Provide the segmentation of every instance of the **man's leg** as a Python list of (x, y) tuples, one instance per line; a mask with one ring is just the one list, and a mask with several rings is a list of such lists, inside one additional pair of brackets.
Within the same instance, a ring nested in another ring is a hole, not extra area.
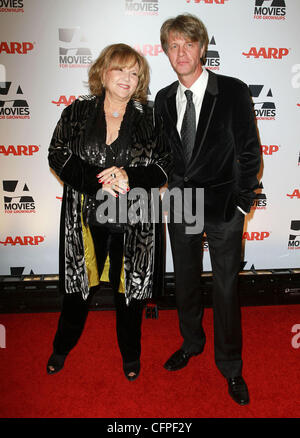
[(176, 302), (178, 312), (180, 331), (183, 338), (182, 350), (191, 354), (197, 354), (203, 351), (205, 341), (205, 334), (202, 326), (203, 306), (200, 288), (202, 265), (202, 257), (203, 251), (202, 234), (185, 234), (185, 225), (180, 223), (169, 223), (169, 233), (174, 265)]

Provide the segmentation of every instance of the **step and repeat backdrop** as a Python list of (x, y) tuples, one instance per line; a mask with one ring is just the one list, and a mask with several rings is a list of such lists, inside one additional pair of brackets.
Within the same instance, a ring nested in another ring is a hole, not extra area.
[[(0, 164), (1, 168), (0, 189), (0, 275), (58, 274), (58, 243), (62, 184), (50, 170), (47, 159), (48, 147), (52, 133), (63, 109), (81, 94), (88, 94), (87, 79), (88, 69), (103, 48), (111, 43), (122, 42), (131, 45), (145, 55), (151, 67), (151, 78), (149, 100), (154, 101), (157, 91), (177, 79), (160, 45), (160, 27), (165, 19), (185, 12), (194, 14), (204, 21), (207, 27), (210, 41), (206, 67), (220, 74), (238, 77), (248, 85), (252, 95), (261, 144), (262, 165), (259, 177), (260, 187), (245, 225), (243, 238), (244, 246), (244, 258), (242, 269), (264, 269), (295, 268), (300, 266), (300, 66), (299, 25), (300, 0), (58, 0), (0, 0), (0, 65)], [(167, 272), (173, 272), (173, 264), (167, 235)], [(209, 251), (205, 243), (204, 270), (210, 271)]]

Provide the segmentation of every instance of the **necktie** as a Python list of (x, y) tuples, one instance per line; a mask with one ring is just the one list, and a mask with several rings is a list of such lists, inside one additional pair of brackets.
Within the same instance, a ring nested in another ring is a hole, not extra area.
[(186, 163), (187, 164), (190, 160), (194, 146), (195, 141), (196, 129), (196, 116), (195, 109), (193, 101), (193, 94), (191, 90), (186, 90), (185, 93), (187, 100), (186, 108), (185, 113), (183, 119), (181, 130), (181, 138), (184, 150)]

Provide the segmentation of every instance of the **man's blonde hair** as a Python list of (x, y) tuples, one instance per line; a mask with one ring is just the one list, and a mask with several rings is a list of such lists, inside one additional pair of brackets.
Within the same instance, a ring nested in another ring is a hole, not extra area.
[(190, 14), (181, 14), (174, 18), (171, 18), (165, 21), (161, 27), (160, 34), (161, 44), (164, 51), (167, 55), (168, 49), (168, 41), (170, 33), (181, 35), (188, 40), (194, 42), (198, 41), (201, 48), (204, 48), (203, 55), (201, 60), (204, 65), (206, 61), (206, 53), (208, 45), (208, 34), (205, 26), (202, 21), (195, 16)]

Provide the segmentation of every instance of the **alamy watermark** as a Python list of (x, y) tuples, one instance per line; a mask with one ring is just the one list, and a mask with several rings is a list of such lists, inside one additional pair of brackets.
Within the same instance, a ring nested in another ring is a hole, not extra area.
[(6, 329), (4, 325), (0, 324), (0, 348), (6, 348)]
[(300, 88), (300, 64), (294, 64), (291, 69), (291, 71), (293, 74), (291, 81), (292, 88), (296, 89)]
[(185, 188), (181, 190), (178, 188), (168, 189), (161, 195), (159, 188), (153, 188), (149, 191), (142, 188), (133, 188), (127, 193), (116, 198), (101, 189), (97, 193), (96, 198), (99, 202), (96, 212), (96, 220), (100, 223), (104, 224), (108, 222), (111, 223), (128, 224), (133, 225), (139, 222), (144, 223), (149, 223), (172, 222), (185, 224), (185, 234), (198, 234), (203, 231), (204, 221), (204, 188)]
[(291, 343), (292, 347), (296, 349), (300, 348), (300, 324), (294, 324), (291, 330), (292, 333), (296, 333), (295, 334), (292, 338)]

